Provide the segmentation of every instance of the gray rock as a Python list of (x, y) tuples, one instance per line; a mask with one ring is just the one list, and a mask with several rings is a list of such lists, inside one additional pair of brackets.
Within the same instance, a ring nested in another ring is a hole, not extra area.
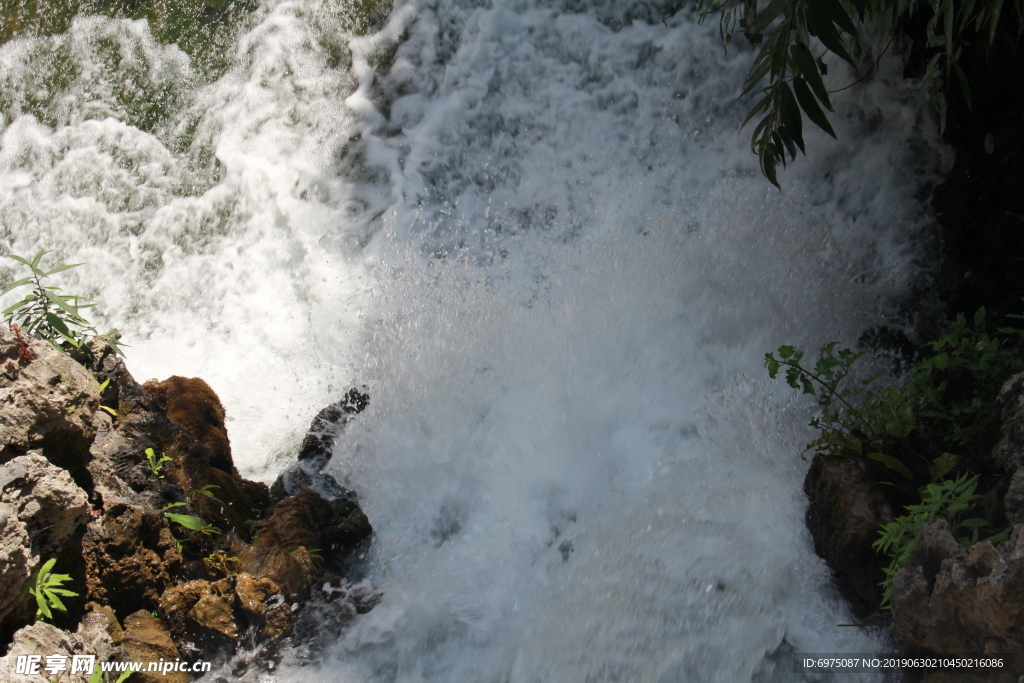
[(986, 541), (964, 549), (951, 535), (945, 521), (922, 526), (916, 548), (894, 578), (892, 612), (895, 629), (908, 646), (926, 648), (936, 653), (1007, 653), (1024, 651), (1024, 525), (1017, 525), (1010, 540), (998, 548)]
[(1024, 468), (1019, 468), (1012, 478), (1008, 489), (1004, 499), (1004, 505), (1008, 521), (1015, 525), (1020, 524), (1024, 524)]
[(996, 405), (1001, 414), (1002, 424), (1000, 439), (993, 451), (993, 459), (1006, 473), (1011, 474), (1018, 470), (1024, 463), (1024, 372), (1014, 376), (1004, 383), (996, 399)]
[[(108, 660), (112, 650), (111, 638), (103, 629), (90, 622), (83, 622), (77, 633), (69, 633), (44, 622), (37, 622), (16, 632), (12, 643), (5, 657), (0, 657), (0, 671), (14, 673), (18, 655), (43, 655), (42, 665), (46, 664), (46, 657), (50, 655), (62, 655), (66, 658), (66, 670), (59, 674), (60, 683), (89, 683), (90, 673), (71, 674), (73, 655), (94, 655), (97, 663)], [(41, 675), (18, 676), (17, 679), (26, 683), (48, 683), (57, 676), (41, 670)]]
[(7, 326), (0, 326), (0, 462), (33, 449), (39, 449), (56, 464), (72, 469), (83, 462), (95, 433), (94, 415), (99, 410), (99, 384), (84, 367), (66, 355), (57, 351), (48, 343), (18, 335)]
[(66, 471), (55, 466), (36, 451), (15, 458), (0, 466), (0, 570), (0, 620), (24, 607), (29, 601), (23, 587), (42, 562), (61, 553), (75, 541), (90, 518), (88, 499), (84, 491), (77, 486)]

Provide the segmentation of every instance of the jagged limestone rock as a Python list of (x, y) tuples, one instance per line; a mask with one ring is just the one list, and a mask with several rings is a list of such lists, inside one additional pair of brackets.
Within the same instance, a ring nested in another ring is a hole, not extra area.
[(67, 471), (55, 466), (36, 451), (13, 458), (0, 466), (0, 573), (0, 621), (27, 617), (26, 608), (31, 613), (30, 600), (24, 589), (25, 584), (42, 563), (69, 550), (79, 537), (90, 517), (87, 494), (72, 480)]

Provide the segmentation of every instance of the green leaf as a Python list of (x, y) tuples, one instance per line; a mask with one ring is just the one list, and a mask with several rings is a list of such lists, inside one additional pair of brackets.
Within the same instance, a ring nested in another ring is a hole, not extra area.
[(894, 471), (902, 475), (907, 479), (914, 479), (910, 471), (903, 463), (896, 459), (883, 453), (874, 452), (867, 454), (869, 458), (880, 463), (889, 469)]
[(809, 3), (806, 12), (808, 27), (813, 35), (817, 36), (828, 49), (842, 59), (859, 72), (858, 64), (848, 52), (843, 44), (832, 23), (817, 11), (817, 3)]
[(809, 48), (801, 42), (791, 46), (790, 53), (794, 61), (798, 66), (802, 76), (820, 101), (829, 111), (833, 110), (828, 94)]
[(0, 292), (0, 297), (8, 293), (14, 289), (18, 287), (23, 286), (32, 282), (32, 278), (25, 278), (18, 280), (9, 285)]
[(46, 598), (52, 608), (65, 612), (67, 611), (66, 607), (52, 589), (44, 589), (44, 593), (46, 594)]
[[(780, 94), (780, 111), (782, 124), (780, 131), (793, 140), (803, 153), (806, 154), (802, 135), (802, 116), (796, 100), (790, 87), (787, 83), (783, 82), (779, 84)], [(790, 149), (791, 155), (795, 157), (795, 153)]]
[(791, 346), (780, 346), (778, 350), (779, 356), (783, 359), (788, 359), (792, 357), (796, 351), (795, 347)]
[(912, 430), (914, 426), (914, 416), (913, 407), (903, 396), (899, 390), (894, 387), (888, 387), (881, 392), (878, 398), (878, 410), (883, 428), (890, 434), (897, 438), (905, 438)]
[(164, 515), (173, 522), (193, 531), (200, 531), (204, 526), (203, 522), (194, 516), (165, 512)]
[(52, 558), (42, 565), (39, 571), (39, 576), (44, 577), (52, 570), (56, 563), (56, 558)]
[(84, 265), (84, 263), (78, 263), (76, 264), (68, 264), (59, 266), (47, 272), (42, 276), (47, 277), (57, 273), (61, 272)]
[(33, 268), (37, 267), (42, 258), (48, 251), (41, 249), (33, 258), (31, 262), (26, 264)]
[(837, 137), (826, 116), (816, 102), (804, 80), (799, 77), (795, 77), (793, 84), (795, 93), (798, 101), (801, 107), (811, 121), (835, 139)]

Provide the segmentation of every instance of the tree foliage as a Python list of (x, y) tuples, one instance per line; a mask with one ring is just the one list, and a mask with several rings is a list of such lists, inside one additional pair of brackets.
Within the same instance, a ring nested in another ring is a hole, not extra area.
[(828, 72), (823, 57), (829, 52), (851, 66), (860, 79), (874, 68), (874, 64), (863, 64), (866, 55), (879, 45), (903, 47), (903, 20), (915, 17), (925, 20), (925, 38), (930, 57), (920, 84), (921, 101), (937, 116), (941, 131), (946, 127), (947, 92), (954, 82), (970, 107), (972, 101), (970, 84), (959, 63), (964, 47), (976, 42), (991, 47), (1004, 14), (1015, 14), (1018, 32), (1024, 24), (1024, 0), (1012, 0), (1012, 8), (1003, 0), (799, 0), (696, 0), (701, 21), (717, 13), (723, 46), (728, 46), (738, 31), (753, 45), (760, 46), (745, 83), (743, 95), (756, 91), (759, 95), (742, 126), (758, 118), (751, 139), (752, 152), (758, 156), (763, 175), (778, 187), (777, 166), (786, 164), (786, 154), (795, 159), (797, 149), (804, 153), (803, 117), (835, 138), (836, 134), (826, 113), (835, 111), (822, 76)]

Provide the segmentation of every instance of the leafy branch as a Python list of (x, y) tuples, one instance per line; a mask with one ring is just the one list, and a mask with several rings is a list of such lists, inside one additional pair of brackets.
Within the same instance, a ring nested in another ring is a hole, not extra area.
[[(20, 287), (30, 286), (30, 291), (19, 301), (2, 311), (8, 325), (19, 326), (21, 331), (29, 335), (35, 335), (50, 342), (56, 349), (66, 352), (65, 343), (74, 349), (88, 350), (85, 344), (89, 336), (96, 336), (96, 330), (82, 314), (81, 310), (95, 306), (95, 302), (79, 295), (63, 294), (60, 287), (44, 284), (44, 280), (58, 273), (75, 268), (84, 264), (63, 264), (48, 270), (39, 267), (47, 250), (39, 250), (31, 260), (9, 253), (7, 257), (29, 268), (31, 274), (12, 283), (0, 291), (0, 297)], [(115, 335), (102, 337), (114, 351), (123, 356)]]
[[(977, 40), (991, 48), (1003, 13), (1004, 0), (909, 0), (905, 2), (898, 0), (696, 0), (701, 23), (716, 12), (719, 16), (719, 32), (724, 46), (729, 46), (735, 33), (740, 31), (752, 45), (761, 45), (744, 84), (743, 96), (756, 90), (760, 95), (741, 126), (760, 116), (751, 138), (751, 147), (766, 178), (778, 187), (777, 166), (786, 164), (786, 154), (795, 160), (797, 149), (806, 154), (803, 136), (803, 116), (832, 137), (837, 138), (825, 112), (835, 112), (822, 78), (828, 71), (823, 56), (830, 52), (851, 66), (858, 75), (857, 82), (865, 77), (859, 63), (871, 41), (903, 43), (901, 19), (923, 12), (930, 12), (925, 29), (927, 48), (934, 51), (920, 83), (920, 105), (926, 104), (938, 117), (941, 132), (945, 129), (947, 114), (946, 90), (955, 79), (969, 108), (973, 102), (968, 80), (959, 63), (964, 47)], [(1014, 0), (1019, 30), (1024, 26), (1024, 0)], [(816, 57), (811, 49), (818, 44), (825, 49)]]

